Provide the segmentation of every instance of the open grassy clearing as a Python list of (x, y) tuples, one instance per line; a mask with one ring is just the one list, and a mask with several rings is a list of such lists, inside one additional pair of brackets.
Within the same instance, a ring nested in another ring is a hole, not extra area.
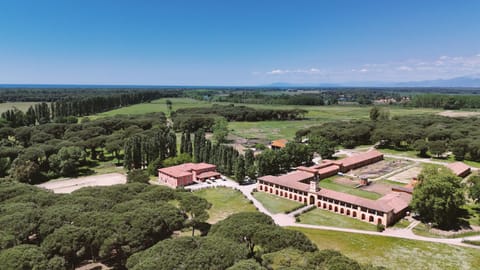
[(267, 193), (261, 192), (255, 192), (253, 195), (270, 213), (275, 214), (280, 213), (284, 213), (288, 211), (290, 211), (302, 205), (301, 203), (290, 200), (273, 195)]
[(393, 226), (391, 226), (392, 228), (401, 229), (407, 228), (411, 223), (411, 222), (405, 219), (400, 219), (400, 220), (396, 222)]
[(0, 103), (0, 114), (15, 107), (20, 110), (24, 112), (26, 112), (30, 106), (31, 106), (36, 104), (40, 102), (7, 102), (3, 103)]
[(320, 249), (335, 249), (352, 258), (362, 263), (369, 263), (380, 266), (384, 266), (390, 269), (409, 269), (413, 270), (418, 269), (477, 269), (480, 264), (480, 252), (476, 249), (453, 246), (442, 244), (402, 239), (389, 237), (377, 236), (321, 230), (293, 227), (289, 228), (295, 230), (305, 233)]
[(313, 210), (300, 215), (299, 217), (300, 223), (316, 225), (329, 226), (335, 227), (355, 229), (371, 231), (376, 231), (376, 226), (353, 218), (323, 210), (317, 208)]
[(337, 191), (369, 199), (375, 200), (381, 197), (383, 196), (380, 194), (355, 188), (351, 186), (344, 185), (334, 182), (334, 178), (327, 178), (320, 181), (319, 184), (320, 187)]
[(240, 212), (252, 212), (257, 211), (255, 207), (249, 200), (245, 198), (241, 192), (230, 188), (225, 188), (220, 187), (216, 188), (212, 188), (200, 189), (194, 193), (199, 196), (204, 198), (212, 204), (212, 208), (208, 211), (210, 216), (208, 220), (209, 223), (213, 224), (228, 217), (229, 215)]
[[(273, 121), (251, 122), (230, 122), (229, 127), (232, 133), (244, 138), (258, 138), (271, 140), (281, 138), (292, 139), (298, 129), (306, 128), (330, 121), (335, 121), (355, 119), (368, 119), (369, 115), (370, 106), (306, 106), (284, 105), (246, 104), (234, 104), (238, 106), (243, 105), (255, 108), (264, 109), (293, 109), (298, 108), (308, 110), (305, 120), (295, 121)], [(168, 116), (168, 110), (164, 99), (159, 99), (148, 103), (138, 104), (106, 112), (90, 117), (93, 118), (107, 116), (111, 116), (119, 114), (126, 115), (132, 115), (156, 112), (165, 112)], [(169, 98), (173, 104), (173, 111), (181, 108), (204, 107), (210, 107), (213, 103), (205, 101), (200, 101), (187, 98)], [(440, 112), (440, 110), (396, 107), (389, 107), (392, 116), (427, 114), (434, 114)], [(221, 104), (231, 104), (229, 103), (218, 103)]]

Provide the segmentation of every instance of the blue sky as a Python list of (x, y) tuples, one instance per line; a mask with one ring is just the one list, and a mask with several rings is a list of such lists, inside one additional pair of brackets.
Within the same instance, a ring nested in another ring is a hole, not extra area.
[(480, 1), (431, 1), (337, 0), (333, 1), (275, 0), (200, 1), (94, 0), (0, 0), (0, 83), (116, 84), (185, 85), (262, 85), (277, 82), (306, 83), (324, 83), (362, 81), (406, 81), (456, 77), (480, 73)]

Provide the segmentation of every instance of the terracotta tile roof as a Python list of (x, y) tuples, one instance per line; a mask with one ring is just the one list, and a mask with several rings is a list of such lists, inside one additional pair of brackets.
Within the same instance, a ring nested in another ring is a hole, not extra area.
[(456, 162), (452, 163), (445, 166), (450, 169), (455, 175), (459, 176), (464, 174), (470, 172), (470, 167), (464, 163), (462, 162)]
[(182, 177), (190, 175), (192, 175), (192, 171), (207, 169), (215, 169), (216, 167), (217, 166), (211, 164), (205, 163), (185, 163), (183, 164), (159, 169), (158, 171), (164, 174), (171, 175), (169, 176), (176, 177)]
[(376, 150), (372, 150), (359, 154), (353, 155), (349, 157), (342, 159), (337, 162), (339, 162), (345, 167), (349, 167), (356, 164), (375, 158), (383, 156), (384, 155), (380, 152)]
[(288, 140), (284, 139), (280, 139), (272, 141), (271, 146), (282, 148), (284, 148), (288, 142)]
[(400, 192), (392, 192), (382, 197), (376, 201), (377, 204), (387, 206), (391, 208), (395, 214), (403, 210), (408, 207), (410, 202), (412, 198), (412, 195), (406, 193)]
[(279, 176), (275, 176), (269, 175), (258, 178), (260, 180), (274, 184), (277, 184), (282, 186), (291, 188), (304, 191), (308, 191), (309, 189), (309, 184), (303, 183), (300, 181), (305, 181), (309, 179), (314, 177), (315, 176), (311, 173), (300, 171), (295, 171), (290, 173)]
[(318, 173), (321, 175), (326, 174), (337, 173), (339, 171), (340, 167), (337, 165), (330, 165), (332, 166), (325, 167), (318, 170)]
[(205, 172), (200, 174), (195, 177), (202, 179), (203, 179), (207, 178), (220, 176), (220, 173), (211, 171), (207, 171), (209, 172)]

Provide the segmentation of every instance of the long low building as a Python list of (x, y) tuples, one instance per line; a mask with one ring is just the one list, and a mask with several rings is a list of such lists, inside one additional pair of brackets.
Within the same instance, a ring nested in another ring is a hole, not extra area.
[(204, 181), (211, 178), (215, 178), (216, 179), (221, 177), (220, 173), (216, 172), (216, 166), (211, 164), (205, 163), (187, 163), (179, 165), (158, 169), (158, 176), (159, 182), (175, 188), (181, 186), (186, 186), (192, 184), (196, 181)]
[[(378, 151), (374, 150), (356, 156), (337, 161), (325, 161), (320, 164), (309, 167), (298, 167), (297, 170), (284, 175), (276, 176), (269, 175), (258, 178), (257, 186), (257, 190), (306, 204), (315, 205), (320, 208), (344, 215), (374, 224), (382, 224), (387, 226), (392, 224), (405, 215), (411, 200), (411, 194), (403, 192), (392, 192), (376, 200), (372, 200), (332, 190), (317, 187), (317, 181), (333, 175), (346, 168), (356, 168), (376, 162), (384, 158)], [(344, 160), (347, 166), (343, 168)]]
[(469, 166), (462, 162), (455, 162), (447, 165), (445, 166), (449, 169), (456, 175), (463, 178), (464, 177), (465, 177), (471, 173), (471, 169)]

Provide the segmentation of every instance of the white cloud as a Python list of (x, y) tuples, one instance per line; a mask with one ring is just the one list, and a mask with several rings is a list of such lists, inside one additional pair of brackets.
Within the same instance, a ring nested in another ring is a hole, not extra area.
[(407, 66), (403, 65), (405, 66), (401, 66), (397, 68), (397, 70), (402, 71), (409, 71), (413, 70), (411, 67)]
[(370, 71), (368, 69), (364, 68), (363, 68), (358, 71), (364, 73)]
[(322, 70), (315, 68), (312, 68), (308, 69), (296, 69), (292, 70), (284, 69), (286, 70), (280, 69), (274, 69), (266, 73), (269, 75), (273, 75), (292, 74), (321, 74), (322, 72)]

